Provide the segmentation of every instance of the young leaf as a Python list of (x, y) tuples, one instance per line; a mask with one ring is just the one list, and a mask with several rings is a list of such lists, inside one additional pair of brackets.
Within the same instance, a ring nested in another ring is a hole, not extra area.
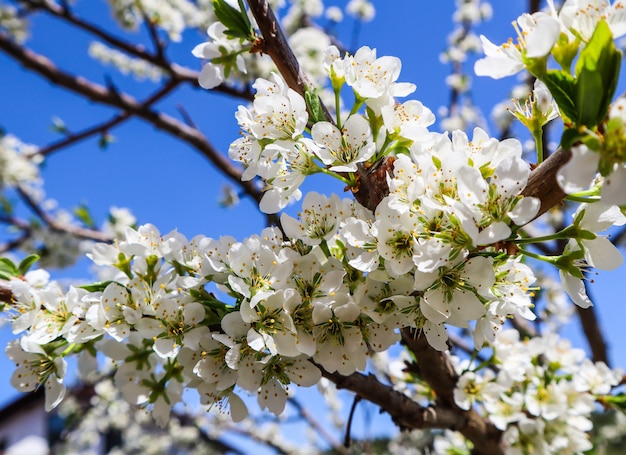
[(112, 280), (108, 280), (106, 281), (93, 283), (88, 285), (78, 286), (78, 287), (86, 290), (89, 292), (103, 292), (106, 288), (107, 286), (113, 282)]
[(10, 277), (15, 277), (20, 276), (19, 270), (13, 263), (10, 259), (6, 258), (0, 258), (0, 273), (3, 275), (3, 279), (10, 279)]
[(91, 228), (95, 228), (95, 222), (90, 212), (88, 207), (84, 204), (80, 204), (79, 206), (74, 208), (73, 211), (74, 215), (83, 222), (85, 226)]
[(310, 114), (311, 121), (315, 123), (323, 121), (327, 121), (317, 92), (317, 89), (313, 88), (313, 89), (307, 86), (305, 93), (305, 99), (307, 108)]
[(605, 21), (600, 21), (585, 48), (581, 51), (580, 56), (575, 68), (576, 82), (576, 105), (579, 115), (576, 119), (578, 124), (593, 127), (599, 124), (606, 115), (614, 94), (619, 76), (621, 57), (621, 53), (615, 46), (610, 28)]
[(40, 258), (41, 257), (35, 254), (31, 254), (24, 258), (20, 263), (18, 267), (19, 274), (22, 275), (26, 274), (33, 264), (39, 260)]
[(227, 29), (224, 33), (228, 36), (245, 40), (251, 40), (254, 36), (254, 31), (246, 13), (245, 7), (242, 1), (239, 0), (240, 11), (230, 5), (224, 0), (213, 0), (213, 7), (216, 15), (219, 20)]
[(576, 119), (577, 117), (575, 83), (574, 78), (566, 72), (558, 70), (548, 70), (541, 80), (544, 82), (554, 98), (562, 114), (570, 119)]

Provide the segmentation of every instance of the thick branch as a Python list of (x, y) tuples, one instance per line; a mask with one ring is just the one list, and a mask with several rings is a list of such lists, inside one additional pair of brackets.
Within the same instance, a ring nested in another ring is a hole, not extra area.
[[(357, 372), (347, 376), (343, 376), (337, 373), (332, 373), (322, 370), (323, 376), (334, 382), (338, 388), (351, 390), (363, 398), (377, 405), (389, 414), (396, 425), (403, 430), (448, 428), (460, 432), (473, 442), (476, 448), (475, 453), (489, 455), (503, 454), (503, 450), (499, 443), (500, 431), (484, 420), (474, 411), (463, 411), (458, 408), (440, 404), (423, 407), (405, 395), (392, 389), (391, 386), (380, 383), (374, 375), (365, 375)], [(430, 369), (429, 364), (424, 369)]]
[(338, 373), (330, 373), (322, 369), (323, 376), (332, 381), (340, 389), (346, 389), (356, 393), (365, 399), (377, 405), (390, 415), (395, 424), (404, 430), (450, 428), (458, 429), (464, 426), (464, 418), (451, 410), (434, 406), (424, 407), (403, 394), (392, 389), (390, 385), (382, 384), (373, 374), (367, 375), (356, 372), (348, 376), (344, 376)]
[[(267, 1), (265, 0), (248, 0), (249, 7), (256, 20), (263, 38), (262, 47), (262, 51), (268, 54), (272, 59), (278, 70), (285, 80), (288, 86), (304, 97), (308, 87), (312, 87), (305, 74), (301, 70), (299, 64), (288, 43), (285, 35)], [(333, 120), (325, 106), (320, 99), (320, 104), (328, 121), (333, 122)]]
[(415, 356), (420, 377), (428, 383), (434, 392), (438, 406), (462, 418), (464, 422), (464, 426), (456, 428), (460, 432), (474, 444), (474, 454), (497, 454), (504, 453), (501, 443), (501, 432), (494, 427), (489, 421), (483, 418), (473, 410), (466, 411), (459, 408), (455, 403), (453, 394), (458, 378), (447, 354), (436, 350), (430, 346), (423, 333), (417, 334), (414, 329), (402, 329), (403, 342)]
[(525, 196), (538, 197), (542, 203), (537, 217), (548, 211), (553, 207), (561, 202), (566, 195), (557, 183), (556, 176), (557, 172), (564, 164), (568, 162), (571, 156), (571, 151), (559, 149), (551, 155), (531, 173), (526, 186), (522, 193)]
[[(588, 342), (591, 352), (593, 361), (596, 362), (601, 361), (610, 366), (607, 349), (607, 344), (603, 333), (594, 307), (591, 307), (584, 309), (576, 305), (574, 305), (576, 309), (584, 335)], [(593, 302), (590, 290), (590, 287), (586, 285), (586, 292)]]

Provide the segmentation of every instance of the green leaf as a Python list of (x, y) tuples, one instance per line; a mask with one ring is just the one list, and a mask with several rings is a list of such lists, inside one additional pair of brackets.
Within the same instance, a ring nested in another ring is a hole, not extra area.
[(0, 195), (0, 213), (2, 213), (7, 215), (11, 215), (13, 212), (13, 206), (9, 200), (3, 195)]
[(562, 135), (561, 142), (560, 146), (565, 150), (569, 150), (576, 143), (582, 140), (585, 135), (580, 132), (577, 128), (569, 128), (565, 129)]
[(89, 292), (103, 292), (106, 288), (107, 286), (113, 282), (112, 280), (108, 280), (106, 281), (98, 282), (86, 285), (78, 286), (78, 287), (86, 290)]
[(606, 395), (601, 397), (601, 401), (606, 404), (610, 405), (624, 413), (626, 413), (626, 393), (620, 393), (615, 395)]
[(19, 274), (22, 275), (26, 274), (33, 264), (39, 260), (40, 258), (41, 257), (35, 254), (31, 254), (24, 258), (20, 263), (18, 267)]
[(607, 23), (603, 20), (598, 23), (590, 40), (581, 52), (575, 68), (576, 82), (576, 106), (579, 115), (575, 118), (579, 126), (583, 125), (589, 128), (597, 126), (605, 117), (614, 94), (619, 76), (621, 57), (621, 53), (615, 46), (612, 34)]
[(82, 203), (79, 206), (74, 208), (73, 211), (74, 215), (81, 221), (83, 222), (86, 227), (92, 228), (96, 228), (95, 222), (86, 204)]
[(246, 13), (245, 7), (242, 0), (239, 0), (240, 11), (230, 5), (224, 0), (213, 0), (213, 7), (216, 15), (220, 22), (226, 26), (225, 34), (228, 36), (245, 40), (251, 40), (254, 36), (254, 31)]
[(577, 117), (575, 118), (577, 125), (583, 125), (591, 128), (597, 125), (602, 117), (598, 118), (598, 115), (602, 108), (602, 98), (601, 94), (603, 89), (603, 83), (601, 75), (597, 71), (588, 69), (583, 69), (580, 74), (576, 82), (576, 101)]
[(571, 75), (563, 71), (557, 70), (548, 70), (541, 80), (544, 82), (554, 98), (562, 114), (563, 115), (572, 120), (577, 118), (577, 111), (575, 101), (576, 97), (575, 86), (575, 80)]
[[(0, 258), (0, 273), (1, 273), (9, 277), (16, 277), (20, 276), (19, 270), (11, 260), (7, 258)], [(9, 278), (4, 278), (7, 279)]]
[(309, 112), (311, 121), (315, 123), (327, 120), (322, 106), (319, 98), (318, 93), (316, 88), (311, 89), (307, 85), (305, 93), (305, 100), (308, 112)]

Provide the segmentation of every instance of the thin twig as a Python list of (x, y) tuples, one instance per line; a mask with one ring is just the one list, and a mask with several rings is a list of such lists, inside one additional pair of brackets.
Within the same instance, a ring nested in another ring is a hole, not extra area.
[(344, 447), (350, 448), (351, 442), (351, 432), (352, 424), (355, 414), (356, 408), (358, 404), (363, 398), (357, 393), (354, 397), (351, 407), (345, 431), (344, 442)]
[[(78, 16), (69, 9), (49, 1), (43, 2), (35, 0), (20, 0), (31, 8), (44, 11), (59, 19), (63, 20), (76, 27), (91, 34), (106, 43), (132, 56), (153, 64), (170, 74), (172, 78), (192, 84), (195, 88), (199, 88), (198, 80), (199, 72), (179, 65), (168, 60), (163, 52), (159, 52), (158, 46), (155, 54), (150, 53), (142, 46), (127, 42), (113, 35), (108, 31), (93, 24)], [(222, 84), (211, 91), (247, 100), (252, 100), (253, 96), (250, 85), (246, 85), (241, 87)]]
[(158, 129), (168, 133), (187, 143), (209, 160), (212, 164), (258, 203), (261, 199), (263, 194), (253, 181), (241, 181), (242, 172), (228, 158), (221, 154), (210, 144), (205, 136), (199, 130), (192, 128), (164, 113), (153, 110), (139, 102), (128, 94), (107, 88), (81, 77), (74, 76), (61, 70), (47, 58), (15, 43), (4, 32), (0, 32), (0, 49), (18, 61), (25, 67), (44, 77), (56, 85), (69, 89), (73, 92), (93, 101), (115, 107), (130, 113), (153, 125)]
[(80, 238), (109, 243), (113, 240), (109, 235), (97, 230), (87, 229), (58, 222), (43, 210), (26, 191), (19, 187), (17, 189), (20, 196), (29, 208), (52, 230), (60, 232), (65, 232)]
[(322, 438), (336, 451), (341, 454), (346, 454), (348, 453), (342, 445), (327, 431), (295, 397), (291, 397), (287, 399), (291, 405), (294, 406), (300, 415)]

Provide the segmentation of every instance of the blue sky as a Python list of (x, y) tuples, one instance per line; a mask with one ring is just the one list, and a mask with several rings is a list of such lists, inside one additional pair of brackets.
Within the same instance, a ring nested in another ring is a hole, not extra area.
[[(105, 151), (99, 149), (95, 139), (85, 141), (49, 157), (43, 169), (46, 193), (63, 207), (72, 207), (84, 202), (88, 204), (97, 220), (102, 222), (110, 205), (129, 207), (141, 223), (153, 223), (164, 233), (176, 228), (190, 238), (197, 234), (215, 237), (228, 234), (241, 238), (260, 231), (265, 221), (251, 203), (245, 200), (234, 209), (219, 208), (217, 202), (220, 191), (226, 181), (194, 150), (138, 120), (133, 120), (111, 132), (117, 140)], [(414, 82), (418, 89), (411, 97), (420, 100), (436, 114), (439, 107), (448, 103), (449, 94), (443, 81), (451, 69), (439, 62), (439, 55), (446, 47), (446, 39), (452, 28), (453, 1), (397, 0), (375, 2), (377, 14), (375, 21), (362, 25), (358, 44), (376, 48), (379, 55), (394, 55), (401, 58), (403, 65), (400, 81)], [(71, 130), (77, 131), (112, 117), (115, 111), (83, 100), (16, 66), (0, 53), (0, 99), (3, 107), (0, 111), (0, 127), (27, 142), (44, 145), (61, 137), (50, 129), (52, 117), (60, 117)], [(139, 97), (147, 95), (154, 87), (148, 82), (138, 83), (120, 74), (111, 67), (102, 67), (86, 56), (89, 41), (86, 36), (60, 27), (59, 22), (37, 16), (27, 45), (38, 52), (52, 56), (60, 67), (74, 73), (80, 73), (102, 85), (108, 76), (119, 87), (130, 91)], [(226, 151), (229, 143), (237, 138), (238, 129), (234, 116), (238, 101), (197, 89), (185, 89), (161, 102), (158, 106), (176, 117), (176, 105), (183, 105), (197, 124), (218, 149)], [(615, 272), (600, 272), (593, 287), (601, 320), (609, 334), (614, 364), (626, 366), (626, 354), (619, 354), (615, 349), (625, 341), (622, 328), (625, 312), (619, 298), (626, 290), (623, 267)], [(494, 14), (492, 20), (475, 29), (497, 43), (502, 42), (515, 33), (510, 24), (525, 9), (525, 0), (493, 1)], [(492, 105), (506, 98), (515, 78), (498, 81), (474, 77), (472, 97), (488, 118)], [(199, 60), (191, 56), (190, 50), (205, 38), (203, 34), (185, 33), (182, 42), (171, 46), (170, 53), (177, 62), (192, 68), (199, 68)], [(117, 27), (102, 2), (76, 1), (78, 12), (113, 29)], [(0, 381), (8, 385), (11, 368), (3, 358)], [(9, 386), (0, 388), (0, 403), (15, 395)], [(340, 29), (340, 38), (349, 43), (349, 20)], [(313, 178), (308, 188), (327, 188), (327, 181)], [(71, 272), (74, 277), (87, 277), (85, 270), (74, 268)], [(576, 333), (576, 323), (566, 333)], [(472, 72), (470, 63), (464, 71)], [(348, 2), (325, 2), (342, 5)], [(339, 192), (342, 186), (332, 184)]]

